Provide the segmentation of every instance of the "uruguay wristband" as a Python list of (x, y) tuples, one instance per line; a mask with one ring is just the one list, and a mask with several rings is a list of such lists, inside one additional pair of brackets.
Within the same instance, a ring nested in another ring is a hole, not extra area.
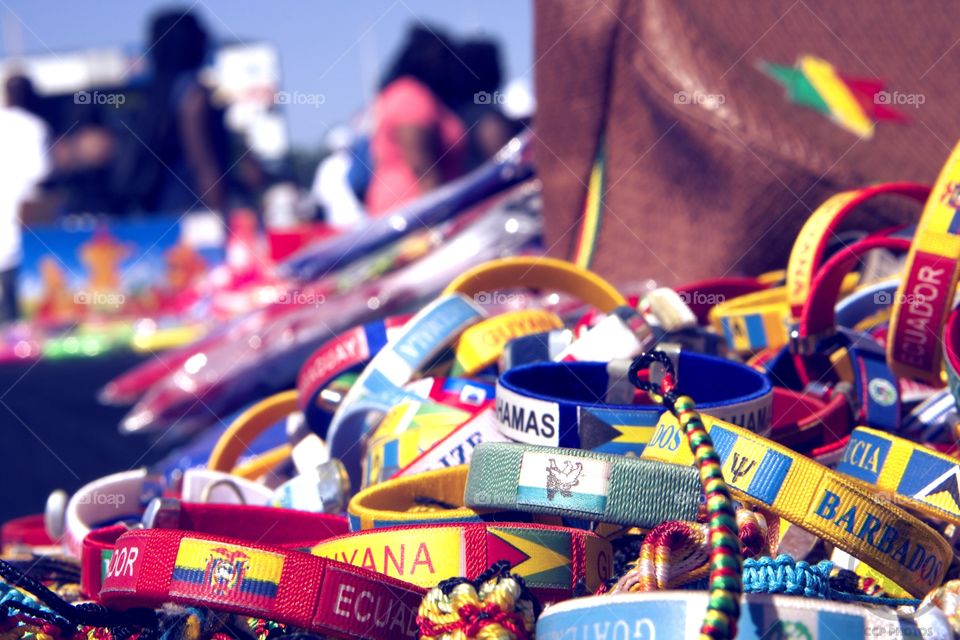
[(451, 372), (452, 376), (470, 376), (497, 362), (507, 343), (516, 338), (563, 328), (563, 321), (555, 314), (545, 310), (533, 309), (507, 312), (487, 319), (467, 329), (462, 333), (457, 343)]
[(327, 440), (332, 456), (340, 459), (349, 473), (355, 488), (359, 486), (361, 471), (361, 443), (371, 427), (366, 419), (372, 411), (384, 411), (401, 400), (417, 396), (403, 390), (402, 386), (411, 380), (416, 372), (427, 364), (467, 328), (483, 318), (485, 312), (461, 294), (443, 295), (423, 309), (407, 322), (398, 335), (373, 357), (341, 402), (329, 426)]
[(410, 316), (394, 316), (355, 327), (339, 334), (318, 348), (306, 361), (299, 372), (296, 386), (298, 393), (298, 405), (314, 432), (324, 438), (332, 416), (321, 401), (320, 394), (331, 382), (344, 373), (358, 372), (384, 347), (391, 336), (403, 326)]
[(335, 637), (377, 640), (418, 637), (416, 614), (425, 589), (363, 569), (281, 546), (272, 546), (256, 540), (214, 536), (192, 531), (154, 529), (129, 531), (119, 537), (100, 592), (100, 601), (111, 608), (147, 607), (156, 608), (170, 602), (268, 619)]
[[(875, 493), (864, 490), (861, 484), (775, 443), (746, 430), (704, 415), (704, 422), (722, 464), (722, 470), (732, 494), (736, 499), (761, 505), (785, 520), (817, 535), (826, 541), (875, 568), (916, 597), (921, 597), (942, 582), (953, 556), (951, 546), (933, 529)], [(673, 415), (665, 415), (642, 457), (681, 464), (693, 464), (693, 456)]]
[[(775, 638), (803, 638), (809, 640), (830, 640), (860, 638), (923, 638), (927, 640), (951, 640), (953, 633), (943, 613), (933, 607), (917, 617), (897, 613), (895, 609), (884, 607), (873, 608), (813, 598), (762, 594), (749, 594), (742, 597), (740, 606), (742, 614), (738, 622), (737, 640), (771, 640)], [(658, 591), (652, 592), (593, 596), (559, 603), (545, 610), (536, 623), (537, 640), (681, 640), (698, 637), (709, 600), (709, 593), (688, 591)]]
[[(216, 536), (240, 537), (273, 545), (295, 548), (308, 548), (323, 539), (346, 533), (347, 527), (344, 517), (257, 506), (191, 503), (170, 499), (158, 499), (152, 502), (143, 518), (143, 526), (150, 528), (180, 529)], [(115, 569), (109, 573), (132, 574), (131, 565), (138, 559), (129, 555), (123, 558), (116, 557), (117, 541), (122, 534), (132, 529), (127, 526), (120, 524), (94, 529), (82, 541), (81, 566), (81, 590), (92, 598), (97, 598), (109, 568)]]
[(358, 532), (328, 539), (312, 547), (311, 553), (370, 570), (426, 588), (433, 587), (445, 579), (456, 577), (475, 578), (498, 560), (510, 560), (512, 573), (520, 575), (542, 602), (553, 602), (574, 596), (580, 580), (588, 591), (593, 592), (610, 577), (612, 552), (610, 543), (596, 534), (578, 529), (532, 524), (456, 524), (410, 525)]
[(490, 521), (497, 522), (521, 522), (540, 521), (555, 522), (559, 519), (534, 518), (530, 514), (513, 511), (481, 510), (465, 507), (463, 501), (469, 465), (461, 465), (388, 480), (362, 490), (352, 497), (346, 509), (351, 531), (420, 524), (466, 523)]
[(876, 487), (881, 490), (895, 493), (898, 501), (901, 505), (926, 517), (960, 525), (960, 460), (907, 440), (877, 430), (861, 427), (852, 432), (837, 471), (848, 475)]
[(587, 519), (593, 521), (635, 526), (648, 529), (669, 520), (695, 520), (700, 502), (701, 486), (698, 472), (693, 468), (622, 456), (577, 450), (506, 443), (480, 444), (473, 453), (463, 501), (467, 507), (523, 511)]
[(902, 377), (910, 377), (933, 383), (939, 381), (941, 360), (940, 336), (951, 307), (960, 269), (960, 219), (958, 213), (960, 198), (957, 185), (960, 180), (960, 145), (952, 151), (938, 178), (926, 203), (908, 255), (903, 278), (894, 301), (887, 341), (887, 360), (892, 371)]
[[(573, 362), (569, 363), (539, 363), (516, 368), (503, 373), (497, 383), (496, 413), (501, 432), (510, 439), (528, 444), (586, 449), (615, 454), (641, 454), (665, 408), (658, 406), (611, 402), (611, 396), (621, 391), (632, 400), (633, 390), (626, 377), (626, 362), (620, 371), (614, 371), (620, 363)], [(688, 352), (680, 352), (676, 365), (677, 376), (688, 392), (699, 399), (698, 408), (703, 412), (743, 425), (752, 430), (766, 432), (771, 421), (772, 386), (764, 375), (749, 367), (729, 360)]]

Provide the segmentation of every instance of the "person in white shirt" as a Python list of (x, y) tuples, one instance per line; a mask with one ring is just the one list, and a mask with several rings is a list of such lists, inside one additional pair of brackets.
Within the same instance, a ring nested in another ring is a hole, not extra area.
[(356, 161), (352, 155), (350, 148), (354, 140), (354, 134), (349, 128), (342, 126), (332, 128), (327, 136), (326, 143), (331, 152), (326, 158), (319, 163), (311, 190), (314, 201), (322, 207), (325, 213), (325, 219), (328, 224), (339, 229), (346, 229), (354, 226), (368, 217), (363, 205), (352, 189), (348, 177), (352, 163)]
[(5, 81), (5, 105), (0, 108), (0, 188), (0, 322), (18, 319), (17, 288), (17, 276), (22, 257), (21, 246), (22, 232), (20, 215), (24, 202), (28, 201), (37, 185), (48, 174), (50, 161), (48, 151), (49, 129), (43, 120), (28, 110), (36, 100), (31, 81), (22, 75), (12, 75)]

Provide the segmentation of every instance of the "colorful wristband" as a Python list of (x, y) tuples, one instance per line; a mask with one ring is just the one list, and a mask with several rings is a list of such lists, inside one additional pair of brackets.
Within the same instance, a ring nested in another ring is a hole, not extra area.
[[(704, 422), (722, 462), (724, 475), (735, 498), (766, 507), (781, 518), (813, 533), (880, 571), (915, 596), (919, 597), (940, 584), (953, 557), (951, 547), (937, 532), (875, 493), (864, 490), (861, 484), (775, 443), (739, 427), (704, 416)], [(683, 444), (681, 431), (674, 418), (666, 414), (643, 454), (645, 458), (690, 465), (694, 455)]]
[[(293, 389), (275, 394), (258, 402), (240, 414), (221, 436), (215, 446), (208, 461), (208, 469), (214, 471), (233, 472), (240, 457), (249, 451), (249, 445), (262, 433), (298, 409), (298, 391)], [(258, 457), (259, 463), (247, 464), (243, 472), (235, 472), (238, 476), (248, 478), (258, 477), (289, 456), (292, 446), (282, 445)]]
[[(513, 440), (537, 445), (587, 449), (616, 454), (641, 453), (664, 409), (655, 405), (637, 405), (611, 401), (613, 396), (631, 400), (634, 394), (625, 372), (629, 362), (604, 364), (595, 362), (541, 363), (514, 368), (502, 374), (497, 384), (497, 418), (502, 434)], [(678, 377), (686, 386), (685, 391), (699, 398), (698, 409), (760, 432), (767, 432), (771, 420), (772, 388), (766, 376), (749, 367), (729, 360), (688, 352), (679, 352), (676, 369)]]
[(593, 521), (650, 528), (668, 520), (695, 520), (700, 502), (700, 479), (695, 468), (609, 454), (601, 454), (579, 450), (505, 443), (479, 444), (472, 456), (463, 502), (469, 507), (524, 511), (582, 518)]
[(569, 598), (575, 595), (580, 580), (588, 591), (594, 591), (611, 576), (611, 544), (596, 534), (578, 529), (532, 524), (448, 524), (402, 526), (358, 532), (328, 539), (312, 547), (311, 553), (397, 578), (418, 586), (430, 588), (449, 578), (458, 577), (475, 578), (498, 560), (507, 559), (511, 564), (511, 572), (524, 578), (527, 586), (545, 603)]
[(933, 383), (939, 382), (940, 376), (942, 331), (951, 307), (960, 269), (960, 242), (958, 222), (960, 167), (960, 145), (952, 151), (941, 172), (927, 201), (913, 242), (910, 247), (903, 278), (894, 301), (887, 344), (887, 360), (892, 371), (902, 377), (911, 377)]
[(462, 333), (456, 347), (451, 375), (458, 376), (470, 376), (497, 362), (501, 355), (506, 344), (515, 338), (563, 328), (563, 321), (553, 313), (538, 309), (531, 309), (507, 312), (487, 319), (467, 329)]

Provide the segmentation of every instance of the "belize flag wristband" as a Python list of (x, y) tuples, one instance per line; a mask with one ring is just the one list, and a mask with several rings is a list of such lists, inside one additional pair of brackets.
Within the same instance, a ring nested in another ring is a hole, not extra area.
[(694, 468), (623, 456), (570, 449), (524, 445), (512, 443), (490, 443), (477, 446), (471, 462), (463, 501), (467, 507), (524, 511), (585, 519), (592, 521), (635, 526), (648, 529), (669, 520), (695, 521), (700, 503), (701, 486), (698, 472)]
[[(703, 415), (704, 423), (721, 461), (724, 476), (734, 498), (752, 504), (759, 504), (785, 520), (816, 535), (879, 571), (915, 597), (921, 597), (941, 583), (953, 558), (952, 547), (939, 533), (877, 493), (864, 488), (862, 483), (823, 466), (789, 449), (739, 427)], [(643, 458), (693, 465), (693, 455), (684, 441), (682, 430), (673, 415), (665, 415), (643, 454)]]
[[(538, 363), (515, 368), (503, 373), (497, 383), (496, 406), (497, 420), (502, 433), (512, 440), (537, 445), (587, 449), (616, 454), (641, 454), (665, 408), (655, 405), (630, 404), (635, 392), (626, 375), (629, 361), (614, 361), (607, 364), (596, 362)], [(745, 365), (716, 357), (682, 351), (676, 359), (677, 375), (690, 395), (697, 397), (699, 410), (760, 432), (768, 432), (772, 414), (772, 385), (763, 374)]]
[(594, 533), (575, 528), (519, 523), (448, 523), (402, 526), (357, 532), (327, 539), (312, 547), (309, 552), (340, 562), (364, 568), (429, 589), (447, 578), (462, 577), (474, 579), (496, 561), (505, 559), (511, 562), (511, 572), (520, 576), (543, 603), (567, 599), (575, 595), (579, 581), (591, 593), (601, 586), (611, 575), (612, 548), (609, 542)]
[(416, 617), (425, 589), (381, 574), (300, 551), (294, 546), (271, 544), (255, 537), (223, 536), (185, 530), (144, 529), (127, 531), (118, 537), (100, 592), (100, 601), (110, 608), (149, 607), (156, 608), (170, 602), (268, 619), (339, 638), (361, 638), (371, 640), (419, 637)]
[[(808, 640), (831, 640), (859, 638), (950, 640), (954, 635), (944, 614), (934, 607), (917, 616), (899, 614), (892, 607), (867, 607), (808, 597), (761, 594), (748, 594), (741, 597), (737, 640), (772, 640), (776, 638), (802, 638)], [(554, 605), (544, 611), (536, 623), (537, 640), (682, 640), (698, 637), (709, 600), (708, 592), (688, 591), (656, 591), (641, 593), (603, 595), (576, 599)]]

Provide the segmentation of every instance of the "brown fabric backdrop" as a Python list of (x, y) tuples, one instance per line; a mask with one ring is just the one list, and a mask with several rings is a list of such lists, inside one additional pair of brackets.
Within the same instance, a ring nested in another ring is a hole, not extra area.
[[(606, 203), (594, 269), (618, 283), (651, 277), (666, 285), (711, 276), (752, 274), (785, 265), (792, 239), (812, 209), (837, 190), (882, 181), (933, 181), (960, 133), (960, 120), (953, 112), (960, 97), (956, 81), (960, 67), (960, 3), (934, 0), (917, 3), (867, 0), (739, 0), (536, 0), (535, 66), (538, 113), (535, 125), (538, 170), (543, 178), (547, 244), (553, 256), (572, 256), (590, 169), (600, 135), (604, 132), (608, 165)], [(860, 140), (821, 114), (788, 101), (783, 88), (758, 69), (760, 59), (790, 66), (804, 53), (827, 59), (842, 75), (883, 79), (888, 91), (923, 95), (924, 104), (895, 106), (911, 119), (907, 124), (880, 121), (871, 140)], [(878, 226), (916, 219), (917, 209), (889, 200), (861, 215), (858, 223)], [(676, 93), (722, 96), (723, 104), (677, 103)]]

